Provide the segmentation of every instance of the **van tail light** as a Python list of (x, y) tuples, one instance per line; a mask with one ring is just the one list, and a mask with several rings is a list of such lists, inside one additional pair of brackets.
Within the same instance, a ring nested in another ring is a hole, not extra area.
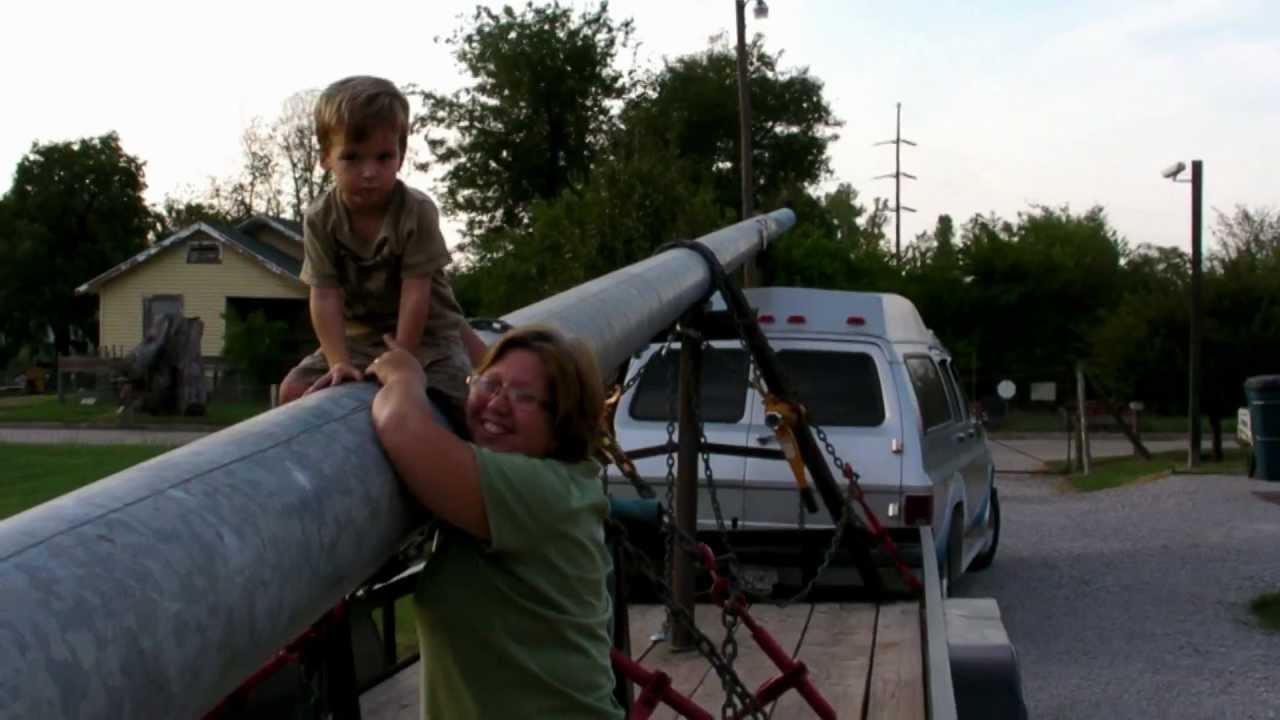
[(764, 324), (770, 324), (774, 323), (775, 319), (774, 315), (770, 314), (762, 314), (757, 319), (759, 323)]
[(801, 315), (791, 315), (787, 317), (787, 324), (804, 324), (806, 320), (805, 316)]
[(905, 525), (931, 525), (933, 514), (933, 495), (905, 495), (903, 505), (903, 521)]
[(864, 326), (866, 323), (866, 319), (861, 316), (848, 316), (846, 320), (846, 324), (850, 326)]

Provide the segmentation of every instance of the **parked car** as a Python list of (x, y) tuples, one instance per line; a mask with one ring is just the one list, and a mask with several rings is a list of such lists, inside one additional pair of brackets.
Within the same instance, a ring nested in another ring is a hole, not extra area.
[[(812, 420), (824, 429), (839, 456), (858, 472), (868, 502), (879, 521), (906, 544), (918, 536), (913, 526), (932, 525), (942, 575), (947, 579), (991, 564), (997, 549), (1001, 518), (992, 462), (980, 420), (972, 416), (948, 352), (926, 326), (912, 303), (900, 295), (781, 287), (747, 289), (745, 293), (783, 369)], [(834, 525), (825, 510), (809, 515), (802, 506), (791, 471), (784, 460), (716, 454), (709, 459), (724, 525), (736, 548), (778, 557), (786, 548), (803, 547), (809, 562)], [(766, 423), (762, 399), (748, 381), (752, 362), (737, 339), (715, 339), (705, 353), (699, 404), (707, 442), (743, 447), (778, 448), (775, 433)], [(656, 343), (638, 355), (627, 374), (644, 373), (621, 400), (614, 424), (621, 447), (628, 452), (665, 445), (674, 407), (678, 344), (656, 358), (663, 344)], [(640, 475), (663, 497), (667, 486), (666, 454), (643, 457), (635, 462)], [(697, 525), (704, 534), (718, 527), (706, 481), (700, 480)], [(625, 479), (613, 474), (609, 491), (622, 497), (636, 494)], [(713, 303), (712, 314), (724, 307)]]

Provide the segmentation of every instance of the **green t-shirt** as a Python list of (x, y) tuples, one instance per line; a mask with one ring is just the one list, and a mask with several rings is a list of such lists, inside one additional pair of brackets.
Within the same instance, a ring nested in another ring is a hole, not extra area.
[(444, 537), (422, 573), (414, 596), (422, 661), (421, 717), (431, 720), (458, 720), (500, 718), (623, 718), (623, 713), (612, 696), (614, 678), (609, 659), (612, 609), (605, 582), (611, 567), (602, 529), (608, 506), (593, 461), (572, 465), (557, 461), (475, 448), (491, 535), (488, 544), (457, 531)]

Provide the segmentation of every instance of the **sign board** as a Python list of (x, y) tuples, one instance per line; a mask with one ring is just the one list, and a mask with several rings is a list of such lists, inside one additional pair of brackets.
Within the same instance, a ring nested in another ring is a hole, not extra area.
[(1044, 402), (1053, 403), (1057, 401), (1056, 394), (1056, 382), (1034, 382), (1030, 384), (1029, 394), (1031, 402)]

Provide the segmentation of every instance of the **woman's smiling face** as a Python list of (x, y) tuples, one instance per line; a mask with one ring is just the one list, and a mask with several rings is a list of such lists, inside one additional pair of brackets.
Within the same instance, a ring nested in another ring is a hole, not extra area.
[(535, 457), (547, 457), (554, 447), (548, 372), (541, 358), (534, 352), (521, 348), (508, 351), (495, 361), (479, 376), (472, 380), (466, 404), (466, 422), (472, 438), (477, 445), (500, 452), (516, 452)]

